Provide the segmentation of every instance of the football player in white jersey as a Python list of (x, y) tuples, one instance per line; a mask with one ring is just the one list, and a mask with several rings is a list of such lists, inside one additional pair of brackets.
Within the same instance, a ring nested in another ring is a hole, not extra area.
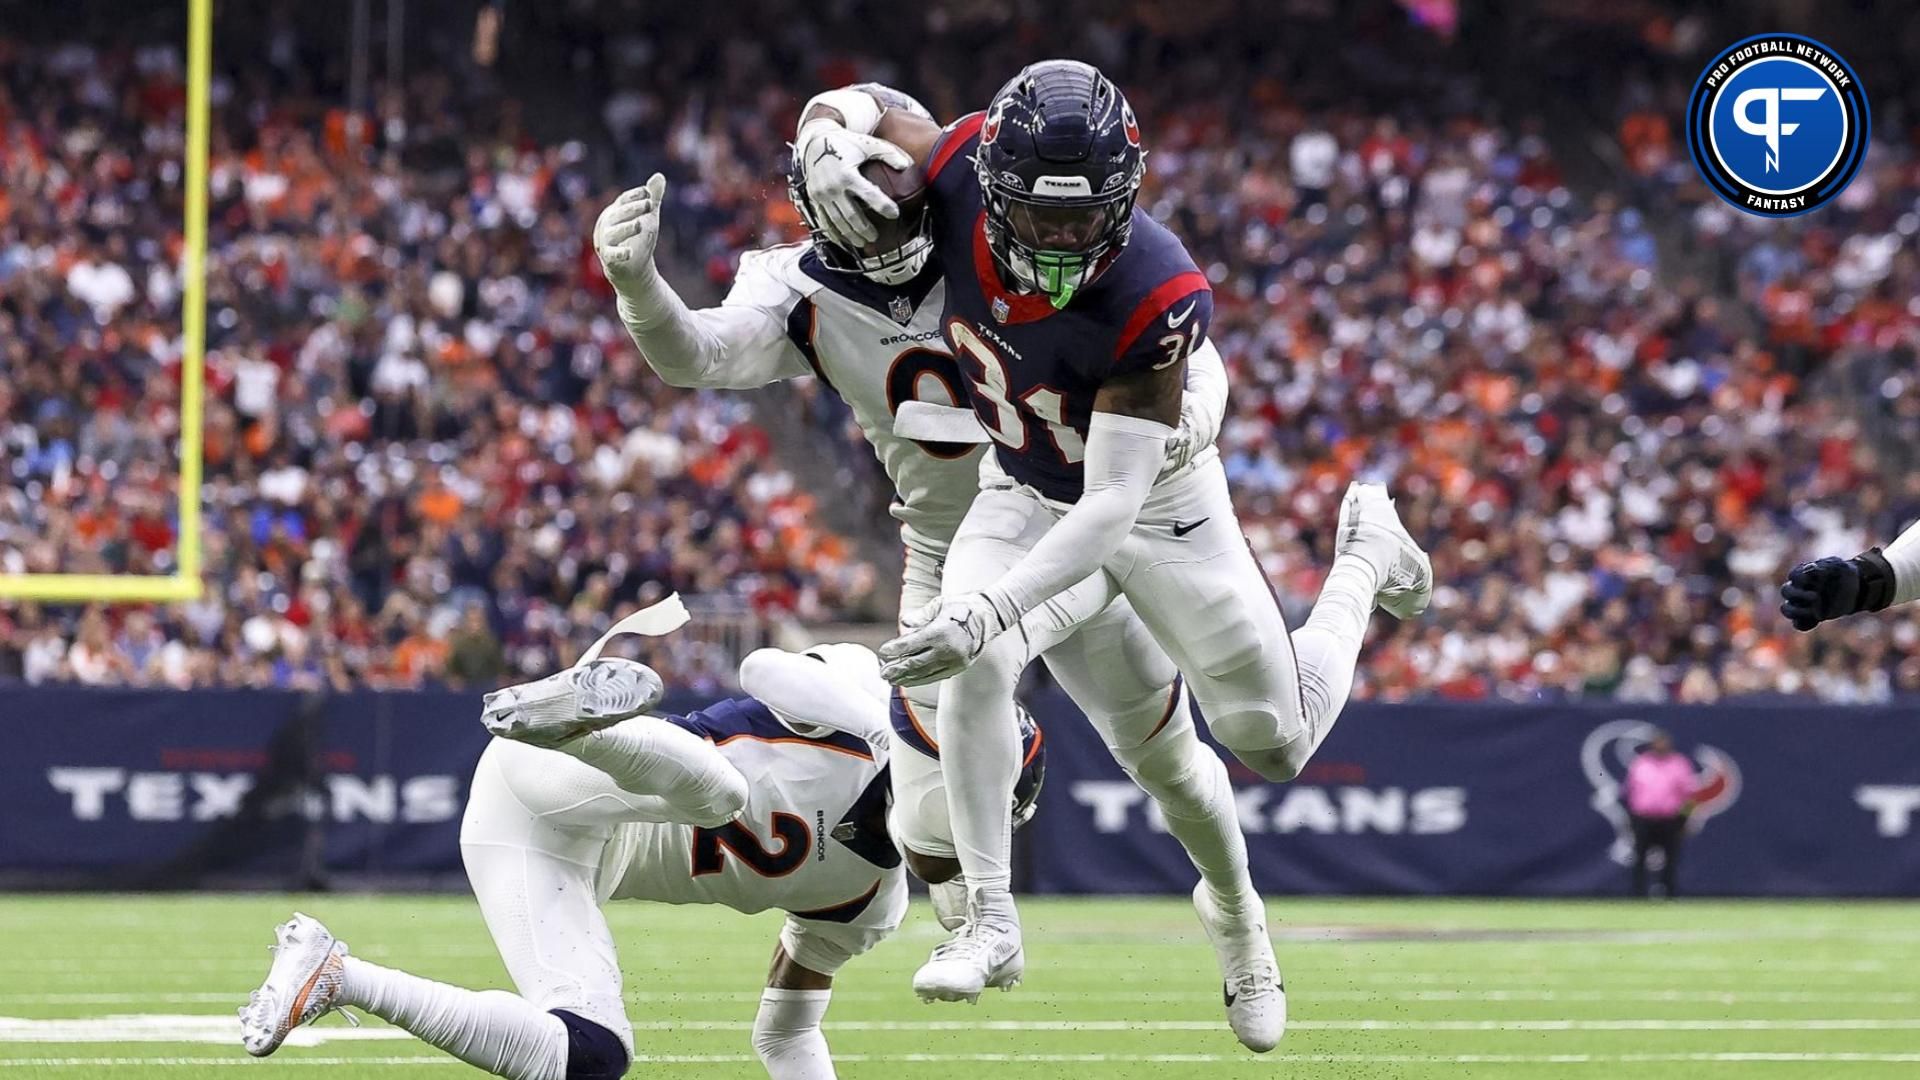
[[(837, 970), (898, 927), (909, 905), (900, 856), (887, 830), (889, 736), (886, 687), (871, 651), (856, 645), (825, 645), (800, 654), (760, 649), (741, 664), (742, 696), (684, 716), (651, 715), (663, 692), (658, 675), (632, 660), (594, 659), (552, 677), (489, 695), (483, 720), (496, 735), (477, 766), (461, 833), (462, 853), (478, 903), (519, 993), (467, 990), (354, 958), (318, 921), (300, 914), (279, 929), (272, 971), (241, 1012), (244, 1048), (257, 1057), (275, 1052), (292, 1028), (342, 1006), (364, 1009), (479, 1068), (516, 1080), (613, 1080), (624, 1073), (635, 1049), (613, 941), (600, 906), (610, 900), (637, 899), (787, 912), (753, 1030), (753, 1045), (774, 1080), (830, 1080), (836, 1074), (820, 1027)], [(1037, 790), (1030, 785), (1016, 813), (1028, 812)]]
[(1830, 556), (1795, 567), (1782, 587), (1782, 612), (1799, 631), (1811, 631), (1822, 622), (1920, 600), (1920, 523), (1916, 523), (1885, 547), (1874, 547), (1850, 559)]
[[(653, 260), (665, 182), (657, 176), (610, 204), (595, 227), (595, 247), (619, 297), (619, 313), (651, 366), (671, 385), (746, 389), (814, 372), (846, 401), (895, 486), (906, 561), (900, 608), (914, 612), (939, 596), (946, 550), (977, 494), (986, 434), (963, 398), (963, 377), (942, 336), (943, 285), (929, 264), (927, 223), (907, 213), (891, 221), (874, 242), (854, 251), (828, 242), (797, 183), (795, 203), (813, 228), (815, 242), (747, 253), (723, 305), (692, 311), (660, 277)], [(1272, 1048), (1284, 1032), (1285, 999), (1225, 768), (1196, 735), (1179, 673), (1130, 609), (1097, 576), (1039, 606), (1021, 626), (1024, 657), (1043, 656), (1056, 679), (1088, 716), (1122, 766), (1152, 797), (1201, 874), (1193, 899), (1221, 967), (1230, 1026), (1243, 1044), (1260, 1053)], [(917, 876), (933, 884), (936, 908), (950, 929), (962, 923), (965, 902), (940, 764), (937, 684), (897, 692), (893, 700), (893, 830)], [(1178, 469), (1211, 447), (1224, 411), (1226, 380), (1218, 355), (1209, 342), (1195, 352), (1181, 430), (1167, 456), (1167, 469)], [(916, 102), (884, 87), (867, 87), (876, 100), (925, 116)]]

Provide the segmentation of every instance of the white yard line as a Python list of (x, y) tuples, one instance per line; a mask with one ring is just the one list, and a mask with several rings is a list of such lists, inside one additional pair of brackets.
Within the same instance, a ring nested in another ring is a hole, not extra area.
[[(1241, 1054), (1169, 1054), (1147, 1055), (1105, 1054), (836, 1054), (837, 1063), (938, 1064), (979, 1063), (1142, 1064), (1212, 1064), (1260, 1066), (1269, 1071), (1278, 1063), (1363, 1064), (1609, 1065), (1671, 1063), (1718, 1063), (1867, 1064), (1920, 1063), (1920, 1053), (1735, 1052), (1596, 1054), (1472, 1054), (1450, 1055), (1390, 1054), (1278, 1054), (1263, 1059)], [(206, 1067), (255, 1066), (255, 1061), (237, 1053), (226, 1057), (147, 1057), (0, 1058), (0, 1068)], [(314, 1057), (294, 1055), (274, 1059), (278, 1066), (459, 1065), (455, 1059), (443, 1055)], [(751, 1054), (712, 1055), (638, 1055), (635, 1064), (670, 1065), (746, 1064), (758, 1060)]]
[[(1444, 989), (1388, 991), (1297, 989), (1295, 996), (1299, 1002), (1463, 1002), (1614, 1003), (1787, 1004), (1860, 1004), (1903, 1005), (1920, 1004), (1920, 992), (1645, 990), (1570, 990), (1515, 987), (1448, 990)], [(245, 1000), (246, 989), (220, 992), (96, 992), (0, 994), (0, 1006), (37, 1005), (123, 1005), (234, 1004)], [(1217, 1002), (1218, 991), (1021, 991), (1017, 994), (1023, 1002)], [(625, 1001), (637, 1004), (682, 1003), (758, 1003), (760, 991), (627, 991)], [(899, 992), (875, 990), (837, 990), (835, 1001), (898, 1001)]]
[[(1292, 1020), (1288, 1025), (1291, 1030), (1446, 1032), (1753, 1031), (1895, 1031), (1920, 1030), (1920, 1019), (1888, 1018), (1703, 1020), (1629, 1018), (1578, 1020)], [(1222, 1020), (1135, 1021), (1131, 1020), (936, 1020), (932, 1021), (829, 1021), (823, 1026), (830, 1032), (1207, 1032), (1222, 1029)], [(742, 1020), (640, 1022), (633, 1025), (637, 1031), (751, 1031), (753, 1023)]]
[[(1661, 1018), (1620, 1018), (1616, 1019), (1451, 1020), (1354, 1019), (1296, 1020), (1289, 1025), (1296, 1031), (1337, 1031), (1531, 1033), (1549, 1032), (1920, 1031), (1920, 1018), (1675, 1019)], [(238, 1033), (238, 1022), (226, 1014), (141, 1014), (105, 1017), (52, 1019), (0, 1017), (0, 1044), (234, 1043)], [(828, 1032), (1066, 1032), (1215, 1032), (1223, 1027), (1220, 1020), (1007, 1020), (845, 1021), (827, 1023)], [(404, 1041), (412, 1037), (395, 1027), (330, 1024), (299, 1028), (289, 1035), (288, 1045), (307, 1047), (339, 1042)], [(750, 1020), (645, 1020), (632, 1025), (639, 1032), (746, 1032), (753, 1029)]]

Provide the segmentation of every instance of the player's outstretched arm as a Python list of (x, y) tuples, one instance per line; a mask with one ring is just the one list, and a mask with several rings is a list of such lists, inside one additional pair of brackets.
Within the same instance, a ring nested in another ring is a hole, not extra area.
[(878, 234), (868, 214), (897, 219), (898, 207), (880, 189), (858, 173), (861, 165), (872, 158), (898, 169), (927, 162), (942, 130), (910, 97), (872, 84), (830, 90), (811, 99), (803, 111), (794, 145), (794, 166), (801, 171), (808, 197), (819, 212), (821, 226), (837, 244), (856, 250), (874, 242)]
[(1123, 544), (1166, 461), (1166, 446), (1179, 422), (1186, 365), (1172, 361), (1164, 366), (1110, 378), (1097, 394), (1085, 444), (1084, 483), (1081, 499), (1000, 580), (982, 591), (933, 601), (911, 622), (912, 629), (881, 647), (882, 676), (899, 685), (919, 685), (949, 676), (967, 667), (988, 643), (1042, 603), (1099, 569)]
[(1799, 631), (1812, 631), (1819, 623), (1866, 611), (1880, 611), (1890, 606), (1920, 600), (1920, 523), (1916, 523), (1884, 549), (1876, 547), (1850, 559), (1827, 557), (1795, 567), (1782, 587), (1782, 612)]
[(770, 285), (747, 281), (756, 252), (743, 259), (741, 275), (726, 303), (717, 308), (691, 309), (659, 273), (654, 260), (666, 187), (665, 177), (657, 172), (646, 184), (623, 193), (604, 209), (595, 226), (592, 242), (609, 282), (615, 289), (620, 317), (645, 359), (665, 381), (674, 386), (745, 389), (808, 372), (806, 362), (788, 339), (776, 296), (765, 303), (754, 302)]

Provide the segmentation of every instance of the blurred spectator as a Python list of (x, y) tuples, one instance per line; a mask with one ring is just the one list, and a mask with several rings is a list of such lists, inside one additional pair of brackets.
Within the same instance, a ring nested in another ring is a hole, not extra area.
[(457, 688), (491, 689), (498, 686), (507, 669), (501, 646), (487, 622), (484, 610), (475, 604), (464, 611), (459, 629), (451, 637), (446, 668), (449, 683)]
[[(1706, 701), (1776, 693), (1868, 702), (1920, 691), (1920, 616), (1906, 611), (1797, 636), (1772, 611), (1776, 579), (1804, 554), (1856, 549), (1920, 516), (1917, 393), (1920, 171), (1901, 131), (1880, 132), (1859, 180), (1823, 214), (1784, 223), (1747, 218), (1705, 193), (1675, 145), (1693, 51), (1734, 39), (1704, 17), (1589, 22), (1577, 4), (1514, 25), (1545, 33), (1569, 19), (1583, 46), (1509, 53), (1518, 64), (1551, 55), (1592, 125), (1534, 116), (1530, 82), (1484, 79), (1469, 42), (1454, 48), (1386, 5), (1289, 5), (1287, 33), (1266, 34), (1273, 6), (1221, 0), (1166, 17), (1151, 4), (935, 5), (923, 21), (749, 0), (726, 10), (668, 5), (542, 5), (512, 9), (503, 41), (567, 65), (575, 111), (605, 128), (599, 142), (537, 139), (510, 77), (465, 69), (465, 42), (377, 95), (381, 117), (365, 147), (331, 137), (340, 88), (309, 86), (272, 57), (242, 57), (215, 85), (205, 602), (151, 614), (164, 648), (104, 613), (137, 681), (237, 683), (283, 677), (382, 686), (467, 677), (454, 628), (479, 603), (511, 678), (553, 670), (643, 597), (677, 588), (720, 625), (888, 616), (878, 570), (822, 524), (804, 484), (771, 462), (813, 456), (776, 443), (739, 396), (674, 392), (648, 376), (619, 328), (583, 237), (605, 197), (658, 167), (673, 177), (664, 255), (714, 286), (728, 281), (738, 251), (796, 236), (778, 179), (797, 108), (819, 86), (868, 78), (896, 83), (948, 118), (979, 107), (1007, 75), (1043, 51), (1096, 59), (1126, 88), (1152, 151), (1142, 206), (1182, 235), (1216, 290), (1215, 333), (1233, 388), (1220, 448), (1249, 538), (1291, 611), (1308, 605), (1330, 558), (1338, 492), (1354, 476), (1391, 483), (1410, 528), (1432, 548), (1440, 587), (1428, 618), (1378, 627), (1361, 669), (1361, 696)], [(0, 570), (166, 571), (172, 562), (179, 311), (179, 63), (172, 48), (31, 47), (0, 71), (0, 168), (11, 209), (0, 230)], [(21, 610), (0, 632), (0, 667), (32, 680), (72, 677), (81, 613)], [(835, 504), (881, 507), (886, 496), (841, 407), (804, 385), (787, 411), (836, 435)], [(728, 635), (662, 646), (676, 679), (725, 679)], [(1619, 175), (1567, 177), (1593, 144), (1620, 146)], [(752, 16), (780, 20), (782, 34), (740, 39)]]

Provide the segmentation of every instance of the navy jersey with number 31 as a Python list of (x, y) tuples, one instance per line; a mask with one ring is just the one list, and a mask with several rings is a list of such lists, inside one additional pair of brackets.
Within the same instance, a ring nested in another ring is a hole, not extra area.
[(1045, 296), (1008, 290), (996, 269), (984, 231), (984, 203), (971, 158), (980, 138), (983, 114), (975, 113), (955, 122), (940, 136), (928, 163), (938, 260), (947, 284), (944, 330), (967, 381), (972, 407), (994, 440), (998, 462), (1009, 475), (1055, 501), (1075, 502), (1083, 490), (1084, 443), (1096, 394), (1106, 380), (1180, 363), (1205, 340), (1212, 313), (1211, 289), (1180, 241), (1138, 206), (1133, 211), (1131, 239), (1106, 270), (1063, 309), (1055, 309)]

